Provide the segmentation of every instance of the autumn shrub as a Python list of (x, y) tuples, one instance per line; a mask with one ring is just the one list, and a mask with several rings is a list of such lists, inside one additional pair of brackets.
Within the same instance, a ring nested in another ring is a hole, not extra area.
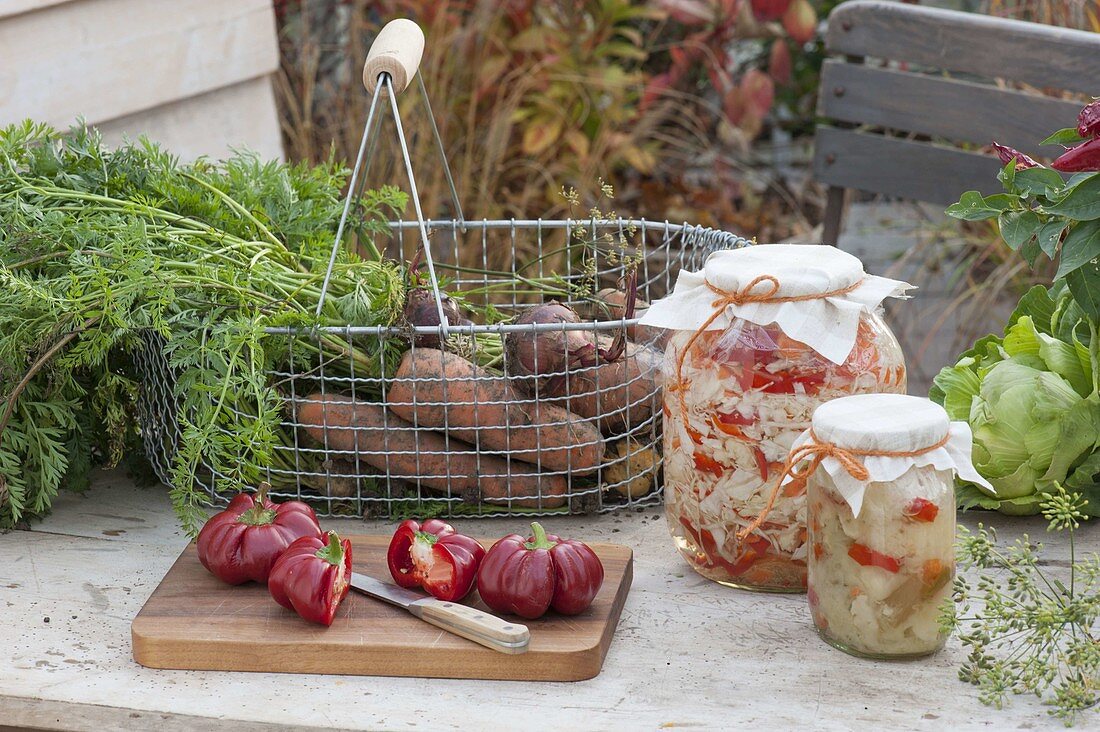
[[(561, 187), (573, 187), (590, 198), (600, 178), (615, 183), (619, 210), (633, 215), (684, 220), (758, 235), (751, 210), (760, 205), (759, 190), (751, 197), (743, 184), (753, 148), (779, 120), (798, 135), (810, 130), (819, 50), (814, 39), (818, 14), (808, 0), (541, 0), (388, 0), (336, 2), (279, 3), (282, 61), (278, 89), (288, 153), (294, 159), (323, 160), (335, 144), (337, 156), (353, 160), (367, 112), (367, 99), (358, 78), (369, 42), (387, 20), (406, 16), (421, 25), (428, 40), (421, 71), (455, 179), (464, 215), (479, 218), (549, 218), (567, 215)], [(426, 215), (447, 218), (455, 213), (423, 100), (414, 84), (401, 96), (401, 111)], [(405, 184), (405, 175), (389, 120), (382, 127), (369, 181)], [(798, 202), (776, 195), (783, 207), (797, 208)], [(508, 251), (500, 251), (496, 266), (507, 266)]]

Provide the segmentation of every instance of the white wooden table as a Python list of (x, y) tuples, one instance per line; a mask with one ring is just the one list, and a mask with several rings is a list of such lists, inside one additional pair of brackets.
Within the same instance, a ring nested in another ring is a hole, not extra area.
[[(1004, 712), (981, 706), (972, 688), (955, 678), (963, 653), (955, 641), (933, 658), (911, 662), (873, 662), (852, 658), (827, 646), (813, 632), (803, 596), (762, 595), (729, 590), (696, 576), (673, 551), (661, 510), (547, 520), (554, 533), (631, 545), (636, 552), (635, 581), (602, 673), (592, 680), (574, 684), (151, 670), (137, 665), (130, 655), (130, 622), (185, 545), (163, 488), (137, 489), (118, 473), (104, 474), (85, 496), (59, 496), (52, 515), (31, 529), (0, 535), (0, 724), (67, 729), (269, 729), (293, 726), (380, 729), (516, 729), (536, 725), (550, 730), (691, 728), (840, 729), (1062, 729), (1032, 697), (1016, 698)], [(980, 519), (998, 525), (1006, 539), (1028, 530), (1035, 537), (1045, 534), (1042, 521), (980, 514)], [(501, 534), (524, 529), (521, 520), (456, 521), (470, 533)], [(387, 522), (344, 519), (321, 522), (341, 532), (386, 532), (393, 528)], [(1100, 548), (1100, 537), (1094, 525), (1081, 531), (1086, 551)], [(1100, 724), (1095, 714), (1080, 727)]]

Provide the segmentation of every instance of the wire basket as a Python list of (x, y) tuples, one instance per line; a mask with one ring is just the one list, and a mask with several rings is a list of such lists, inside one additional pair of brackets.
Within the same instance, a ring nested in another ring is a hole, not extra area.
[[(661, 354), (658, 334), (639, 328), (638, 319), (600, 304), (594, 292), (622, 282), (632, 267), (639, 298), (649, 301), (666, 293), (679, 268), (698, 269), (712, 251), (746, 245), (744, 238), (704, 227), (643, 220), (466, 220), (454, 194), (455, 219), (424, 220), (395, 96), (416, 74), (423, 43), (419, 28), (405, 20), (384, 27), (372, 47), (363, 75), (373, 98), (322, 291), (327, 292), (351, 204), (357, 198), (375, 148), (380, 97), (389, 97), (417, 220), (391, 222), (389, 249), (404, 252), (407, 241), (421, 245), (439, 325), (266, 328), (272, 349), (286, 348), (282, 366), (269, 374), (284, 411), (269, 462), (254, 467), (271, 485), (271, 495), (309, 501), (320, 515), (365, 515), (391, 518), (423, 514), (496, 516), (594, 512), (655, 503), (660, 500)], [(168, 483), (189, 415), (183, 412), (176, 377), (159, 336), (149, 333), (134, 357), (145, 381), (139, 401), (145, 449), (159, 477)], [(450, 293), (492, 304), (500, 322), (483, 325), (451, 322), (444, 310), (439, 271)], [(579, 322), (513, 323), (517, 315), (550, 296), (580, 313)], [(206, 462), (197, 473), (198, 486), (218, 504), (239, 486)], [(568, 340), (596, 348), (591, 360), (547, 369), (543, 360), (562, 354), (554, 345)], [(633, 336), (626, 352), (612, 359), (621, 332)], [(320, 342), (346, 356), (303, 358), (302, 353), (324, 354)], [(509, 266), (499, 272), (488, 267), (504, 250)], [(516, 254), (520, 247), (537, 253), (525, 262)], [(471, 250), (485, 267), (468, 268)], [(436, 130), (435, 137), (448, 176), (446, 158)], [(526, 370), (532, 360), (539, 365), (537, 376)]]

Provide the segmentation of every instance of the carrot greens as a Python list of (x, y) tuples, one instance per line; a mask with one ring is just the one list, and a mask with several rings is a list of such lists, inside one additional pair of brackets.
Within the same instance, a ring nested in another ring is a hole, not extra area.
[[(216, 475), (219, 490), (234, 491), (258, 481), (259, 466), (279, 461), (274, 447), (284, 441), (280, 384), (270, 375), (323, 362), (332, 374), (354, 368), (357, 376), (379, 375), (395, 365), (404, 346), (385, 339), (352, 340), (323, 334), (294, 338), (268, 332), (272, 326), (391, 325), (401, 316), (407, 279), (404, 265), (341, 247), (325, 299), (316, 315), (348, 170), (334, 161), (315, 167), (263, 161), (242, 151), (223, 162), (183, 163), (145, 140), (108, 151), (94, 130), (79, 126), (63, 135), (45, 125), (27, 122), (0, 129), (0, 414), (0, 529), (45, 512), (61, 486), (84, 489), (92, 467), (117, 465), (125, 455), (140, 453), (136, 352), (154, 345), (172, 367), (182, 435), (174, 454), (172, 500), (185, 529), (193, 533), (201, 523), (206, 496), (195, 487), (203, 470)], [(393, 187), (366, 192), (353, 208), (347, 236), (374, 253), (373, 238), (389, 231), (386, 220), (404, 209), (405, 195)]]

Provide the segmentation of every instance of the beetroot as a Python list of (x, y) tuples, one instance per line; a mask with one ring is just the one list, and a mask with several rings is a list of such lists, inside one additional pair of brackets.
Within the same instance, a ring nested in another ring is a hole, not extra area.
[[(439, 313), (433, 291), (425, 288), (416, 288), (408, 292), (403, 316), (409, 325), (436, 327), (440, 325)], [(450, 325), (469, 325), (473, 322), (463, 316), (456, 301), (445, 293), (441, 293), (443, 311)], [(438, 333), (418, 333), (413, 338), (415, 346), (429, 348), (440, 348), (440, 341)]]
[[(504, 337), (505, 365), (508, 375), (515, 378), (532, 395), (552, 382), (556, 383), (564, 379), (564, 374), (571, 369), (597, 365), (598, 359), (595, 335), (590, 331), (562, 330), (553, 329), (540, 332), (510, 332)], [(515, 322), (518, 324), (561, 324), (565, 326), (580, 323), (580, 318), (572, 308), (556, 300), (526, 309)]]
[[(651, 345), (663, 352), (672, 331), (666, 329), (638, 324), (627, 326), (627, 337), (635, 343)], [(621, 290), (610, 288), (604, 288), (597, 293), (595, 298), (606, 306), (606, 311), (612, 319), (625, 318), (629, 294)], [(637, 297), (633, 317), (641, 317), (648, 309), (649, 303)]]

